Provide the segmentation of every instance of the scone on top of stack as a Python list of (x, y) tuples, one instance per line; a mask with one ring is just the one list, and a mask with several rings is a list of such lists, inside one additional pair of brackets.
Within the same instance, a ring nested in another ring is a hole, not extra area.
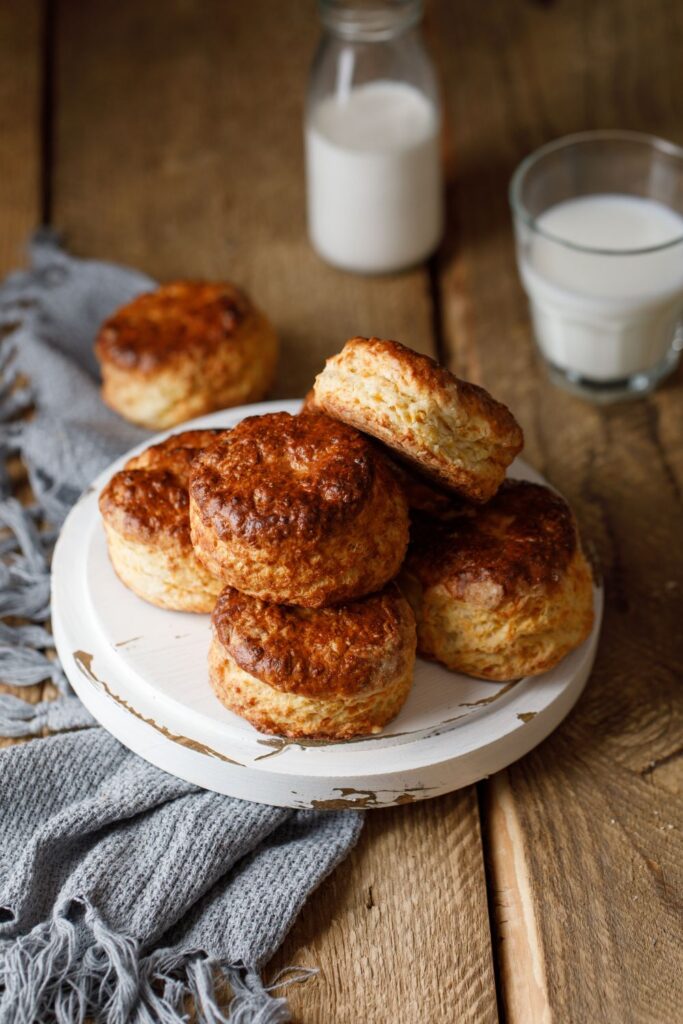
[(483, 503), (493, 496), (504, 479), (507, 468), (523, 447), (522, 431), (507, 407), (493, 399), (483, 388), (459, 379), (432, 359), (391, 340), (357, 337), (348, 341), (341, 352), (329, 359), (314, 384), (313, 399), (319, 409), (377, 438), (420, 473), (430, 478), (438, 485), (472, 502)]
[(138, 425), (159, 430), (215, 410), (260, 400), (271, 387), (277, 362), (278, 340), (272, 325), (244, 292), (227, 282), (178, 281), (163, 285), (128, 302), (104, 322), (96, 339), (95, 352), (101, 366), (103, 400), (120, 415)]
[(283, 412), (247, 418), (198, 455), (193, 464), (190, 483), (190, 520), (195, 551), (211, 573), (237, 589), (268, 601), (315, 608), (354, 599), (379, 590), (398, 573), (408, 544), (408, 512), (405, 497), (388, 463), (367, 437), (343, 423), (315, 415), (293, 416)]

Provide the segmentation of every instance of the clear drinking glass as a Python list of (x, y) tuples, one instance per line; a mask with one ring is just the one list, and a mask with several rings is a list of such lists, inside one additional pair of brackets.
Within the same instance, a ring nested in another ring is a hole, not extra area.
[(553, 382), (600, 403), (649, 392), (677, 366), (683, 346), (683, 149), (661, 139), (634, 132), (604, 130), (568, 136), (540, 148), (521, 163), (511, 180), (510, 197), (514, 220), (519, 271), (528, 296), (536, 340)]
[(443, 192), (440, 146), (441, 113), (435, 74), (420, 33), (422, 0), (318, 0), (323, 32), (311, 69), (305, 116), (305, 130), (309, 237), (315, 249), (327, 261), (342, 268), (368, 273), (383, 273), (402, 269), (424, 260), (438, 245), (443, 231)]

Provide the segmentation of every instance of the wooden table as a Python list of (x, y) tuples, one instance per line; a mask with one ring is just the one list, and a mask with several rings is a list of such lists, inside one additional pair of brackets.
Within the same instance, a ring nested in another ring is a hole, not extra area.
[(447, 240), (437, 258), (412, 273), (374, 280), (337, 272), (318, 261), (306, 241), (301, 134), (302, 100), (318, 29), (313, 0), (89, 0), (6, 0), (0, 7), (0, 162), (0, 261), (5, 270), (21, 262), (25, 237), (41, 217), (63, 231), (73, 251), (134, 264), (164, 279), (179, 275), (232, 277), (253, 292), (281, 330), (285, 350), (276, 396), (301, 396), (326, 357), (353, 334), (379, 334), (436, 354), (461, 375), (480, 382), (513, 408), (526, 433), (526, 457), (570, 498), (603, 566), (607, 597), (603, 638), (593, 676), (577, 709), (553, 736), (524, 760), (478, 786), (421, 804), (369, 814), (361, 844), (307, 905), (274, 964), (320, 965), (321, 977), (290, 990), (291, 1005), (302, 1022), (442, 1024), (457, 1022), (672, 1022), (683, 1019), (683, 973), (677, 954), (683, 884), (681, 832), (683, 617), (683, 372), (645, 401), (596, 409), (550, 387), (534, 356), (527, 310), (515, 270), (505, 186), (518, 158), (549, 138), (588, 127), (640, 128), (683, 142), (683, 5), (677, 0), (518, 0), (436, 0), (428, 5), (427, 33), (437, 61), (447, 108), (449, 219)]

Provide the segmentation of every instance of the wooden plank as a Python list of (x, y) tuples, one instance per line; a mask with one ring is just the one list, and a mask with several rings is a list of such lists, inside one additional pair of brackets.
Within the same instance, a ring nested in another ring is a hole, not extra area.
[[(40, 117), (41, 99), (42, 41), (42, 5), (38, 3), (23, 3), (19, 0), (8, 0), (0, 6), (0, 45), (2, 56), (2, 73), (0, 77), (0, 138), (2, 142), (0, 157), (0, 277), (24, 263), (25, 242), (40, 220), (41, 164)], [(19, 688), (0, 682), (0, 693), (19, 695), (35, 704), (44, 698), (43, 685)], [(8, 746), (15, 741), (0, 738), (0, 747)]]
[(40, 219), (41, 157), (40, 135), (42, 6), (39, 2), (25, 3), (20, 0), (6, 0), (0, 7), (0, 45), (2, 49), (2, 74), (0, 78), (0, 138), (2, 142), (0, 161), (0, 276), (23, 262), (25, 242)]
[(449, 245), (442, 254), (443, 333), (453, 367), (485, 384), (514, 408), (526, 432), (526, 455), (573, 502), (586, 537), (595, 546), (604, 573), (607, 602), (602, 642), (593, 676), (579, 706), (557, 733), (527, 758), (484, 786), (484, 828), (497, 904), (499, 970), (507, 1020), (664, 1022), (679, 1018), (683, 989), (679, 965), (681, 896), (683, 885), (680, 799), (683, 648), (683, 509), (681, 502), (683, 435), (682, 371), (651, 399), (606, 409), (594, 408), (549, 386), (534, 356), (526, 303), (516, 275), (506, 190), (514, 165), (529, 150), (555, 136), (583, 128), (617, 126), (650, 131), (683, 140), (682, 68), (678, 43), (683, 34), (683, 10), (668, 0), (516, 5), (514, 19), (503, 2), (459, 4), (457, 19), (446, 0), (432, 6), (432, 35), (441, 58), (457, 172), (451, 190)]
[[(133, 263), (162, 278), (178, 275), (232, 276), (252, 291), (282, 332), (284, 351), (277, 395), (302, 395), (324, 358), (354, 333), (374, 333), (396, 337), (428, 352), (432, 348), (430, 294), (426, 271), (372, 280), (345, 274), (324, 266), (311, 251), (305, 237), (301, 118), (305, 81), (317, 31), (313, 3), (274, 5), (265, 0), (245, 4), (168, 2), (161, 17), (155, 0), (123, 0), (115, 5), (67, 0), (60, 5), (57, 64), (59, 101), (54, 188), (55, 220), (77, 252)], [(487, 1022), (497, 1019), (484, 874), (476, 799), (472, 792), (371, 816), (359, 848), (312, 899), (278, 957), (278, 964), (318, 964), (323, 976), (291, 991), (291, 1000), (301, 1021), (385, 1021), (388, 1006), (394, 1019)]]
[(489, 957), (489, 926), (482, 910), (481, 845), (474, 788), (442, 798), (369, 814), (359, 846), (304, 909), (272, 966), (273, 971), (290, 964), (321, 967), (321, 978), (290, 989), (289, 1000), (296, 1019), (312, 1024), (328, 1024), (332, 1021), (377, 1024), (393, 1021), (451, 1022), (455, 1021), (490, 1022), (498, 1020)]
[(146, 3), (99, 4), (64, 3), (60, 9), (58, 62), (60, 107), (54, 189), (56, 222), (67, 230), (70, 244), (79, 252), (101, 254), (142, 267), (159, 277), (227, 275), (242, 283), (271, 316), (282, 334), (284, 348), (277, 394), (286, 398), (305, 392), (323, 360), (353, 334), (373, 332), (402, 339), (426, 351), (431, 344), (429, 292), (425, 273), (370, 279), (342, 273), (321, 263), (306, 240), (303, 177), (302, 107), (308, 67), (316, 40), (316, 18), (313, 4), (296, 4), (275, 16), (272, 4), (171, 3), (160, 19), (158, 4)]

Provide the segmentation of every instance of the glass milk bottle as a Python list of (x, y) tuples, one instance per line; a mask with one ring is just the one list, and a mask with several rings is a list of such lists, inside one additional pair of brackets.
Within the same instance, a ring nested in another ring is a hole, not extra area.
[(439, 243), (443, 229), (443, 190), (440, 151), (440, 108), (434, 71), (420, 35), (422, 0), (320, 0), (319, 7), (324, 33), (313, 62), (306, 108), (305, 127), (309, 237), (321, 258), (341, 268), (364, 273), (392, 272), (415, 265), (430, 255)]

